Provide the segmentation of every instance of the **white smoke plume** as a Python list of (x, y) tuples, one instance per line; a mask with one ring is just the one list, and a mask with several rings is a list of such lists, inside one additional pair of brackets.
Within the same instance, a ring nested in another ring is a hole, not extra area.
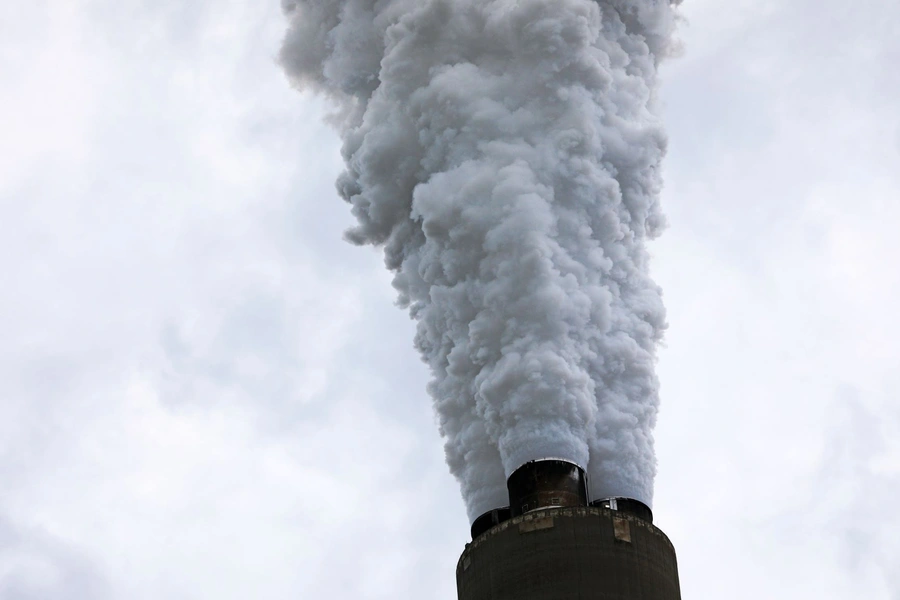
[(282, 0), (290, 25), (281, 53), (281, 63), (294, 84), (334, 98), (347, 168), (337, 185), (359, 223), (346, 236), (355, 243), (382, 246), (400, 302), (418, 322), (416, 345), (434, 375), (430, 385), (452, 473), (459, 479), (470, 518), (507, 503), (506, 477), (525, 461), (544, 457), (562, 457), (587, 467), (593, 498), (623, 494), (651, 504), (655, 464), (652, 433), (659, 403), (654, 353), (666, 324), (660, 289), (649, 277), (645, 242), (657, 235), (665, 224), (658, 203), (665, 138), (654, 106), (658, 61), (670, 51), (675, 14), (669, 0)]

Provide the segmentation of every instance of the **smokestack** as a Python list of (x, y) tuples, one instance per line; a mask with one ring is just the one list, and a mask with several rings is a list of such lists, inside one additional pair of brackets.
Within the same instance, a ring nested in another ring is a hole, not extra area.
[(652, 510), (640, 500), (624, 497), (604, 498), (588, 503), (589, 492), (584, 470), (576, 464), (564, 459), (549, 458), (526, 462), (508, 477), (509, 506), (487, 512), (479, 517), (472, 526), (472, 543), (468, 544), (459, 560), (456, 573), (459, 600), (555, 600), (575, 598), (614, 600), (681, 600), (675, 550), (664, 533), (653, 525)]
[(586, 506), (588, 497), (587, 486), (584, 470), (576, 464), (564, 459), (547, 459), (529, 461), (514, 471), (507, 481), (511, 516), (518, 516), (541, 508)]
[(613, 497), (592, 501), (591, 506), (595, 507), (599, 507), (634, 515), (648, 522), (653, 523), (653, 517), (651, 509), (644, 503), (631, 498), (619, 497)]
[(497, 525), (508, 520), (511, 516), (509, 507), (500, 507), (486, 512), (475, 519), (471, 526), (471, 536), (473, 540)]

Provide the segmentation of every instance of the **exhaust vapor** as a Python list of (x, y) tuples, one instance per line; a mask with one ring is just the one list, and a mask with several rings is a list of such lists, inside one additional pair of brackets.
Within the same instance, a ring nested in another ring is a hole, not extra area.
[(346, 168), (336, 185), (359, 223), (346, 234), (350, 242), (381, 246), (400, 302), (417, 322), (416, 346), (432, 371), (429, 389), (438, 415), (450, 469), (460, 482), (470, 518), (507, 503), (506, 478), (525, 461), (546, 457), (567, 459), (587, 468), (593, 498), (624, 495), (651, 505), (655, 463), (652, 432), (659, 404), (654, 352), (666, 326), (660, 288), (649, 277), (646, 242), (659, 234), (665, 222), (658, 203), (666, 141), (656, 110), (657, 63), (670, 52), (675, 13), (669, 0), (282, 0), (290, 24), (279, 59), (294, 85), (326, 94), (334, 101)]

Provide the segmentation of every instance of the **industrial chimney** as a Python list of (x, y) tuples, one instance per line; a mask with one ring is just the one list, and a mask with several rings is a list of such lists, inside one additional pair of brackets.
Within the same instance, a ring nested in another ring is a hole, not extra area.
[(507, 482), (510, 506), (485, 513), (472, 526), (473, 539), (463, 552), (457, 567), (458, 599), (466, 600), (681, 600), (674, 547), (664, 533), (652, 524), (652, 511), (644, 504), (631, 498), (607, 498), (587, 504), (588, 490), (583, 468), (559, 458), (527, 462), (512, 473)]

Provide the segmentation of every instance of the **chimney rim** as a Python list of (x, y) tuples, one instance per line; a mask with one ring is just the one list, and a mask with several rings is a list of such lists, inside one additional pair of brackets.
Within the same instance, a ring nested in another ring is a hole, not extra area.
[(555, 461), (570, 464), (578, 468), (583, 472), (587, 472), (585, 468), (577, 462), (573, 460), (565, 458), (552, 456), (533, 459), (526, 461), (517, 466), (510, 474), (507, 479), (522, 468), (533, 463)]

